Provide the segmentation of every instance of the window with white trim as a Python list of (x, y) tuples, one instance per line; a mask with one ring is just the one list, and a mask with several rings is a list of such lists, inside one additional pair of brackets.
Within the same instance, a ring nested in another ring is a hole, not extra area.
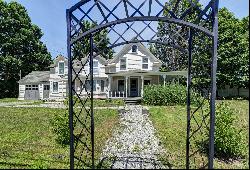
[(63, 75), (64, 73), (64, 62), (59, 62), (58, 65), (59, 71), (59, 75)]
[(94, 74), (98, 74), (98, 69), (99, 71), (98, 66), (99, 65), (98, 61), (93, 61), (93, 72)]
[(50, 90), (50, 85), (44, 85), (44, 90)]
[(53, 82), (53, 92), (58, 92), (58, 82)]
[(118, 91), (120, 92), (124, 92), (125, 90), (125, 81), (123, 80), (118, 80)]
[(101, 92), (104, 92), (105, 81), (103, 80), (101, 80)]
[[(85, 83), (86, 89), (87, 91), (91, 91), (91, 80), (86, 80)], [(96, 85), (97, 81), (95, 80), (93, 80), (93, 91), (96, 92)]]
[(93, 91), (96, 92), (96, 87), (97, 81), (95, 80), (93, 80)]
[(126, 58), (121, 58), (120, 61), (120, 70), (126, 70)]
[(138, 48), (137, 45), (133, 45), (132, 47), (132, 51), (133, 53), (137, 53)]
[(144, 80), (144, 86), (150, 85), (151, 83), (151, 81), (149, 80)]
[(143, 57), (142, 60), (142, 69), (148, 69), (149, 68), (148, 63), (149, 65), (149, 61), (147, 57)]

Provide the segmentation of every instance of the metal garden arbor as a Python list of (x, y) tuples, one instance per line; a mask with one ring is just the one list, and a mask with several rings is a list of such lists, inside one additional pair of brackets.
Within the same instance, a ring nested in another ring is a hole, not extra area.
[[(209, 129), (209, 153), (208, 158), (203, 160), (203, 167), (213, 168), (214, 146), (215, 112), (216, 84), (217, 56), (218, 22), (218, 0), (210, 0), (207, 5), (203, 7), (199, 5), (199, 0), (136, 0), (82, 0), (67, 10), (67, 37), (68, 53), (69, 101), (70, 152), (70, 168), (95, 168), (94, 151), (94, 137), (93, 82), (93, 60), (98, 54), (106, 58), (107, 51), (100, 49), (100, 44), (107, 40), (104, 38), (95, 38), (96, 33), (100, 32), (105, 30), (109, 38), (106, 49), (114, 49), (125, 44), (141, 42), (147, 44), (159, 44), (164, 45), (181, 52), (186, 60), (188, 70), (187, 93), (187, 119), (186, 154), (186, 168), (189, 168), (194, 163), (197, 152), (193, 147), (197, 141), (196, 137), (198, 133), (203, 133)], [(194, 97), (190, 91), (197, 90), (203, 94), (204, 98), (195, 109), (191, 108)], [(84, 92), (87, 93), (86, 98), (81, 98), (74, 85), (77, 79), (84, 85), (80, 93)], [(201, 85), (195, 86), (193, 81), (197, 82), (201, 79), (206, 79), (209, 84), (205, 93)], [(167, 36), (160, 37), (157, 27), (159, 23), (163, 23)], [(84, 21), (88, 21), (96, 26), (89, 28), (85, 28)], [(208, 100), (210, 104), (209, 112), (205, 112), (205, 100)], [(207, 54), (207, 61), (199, 60), (200, 54)], [(86, 81), (83, 82), (81, 76), (90, 81), (90, 88), (87, 87)], [(83, 69), (89, 63), (89, 72)], [(76, 52), (80, 46), (84, 52)], [(80, 106), (76, 107), (76, 100), (79, 100)], [(205, 70), (210, 70), (211, 74), (207, 75)], [(167, 7), (172, 2), (172, 8)], [(91, 104), (87, 108), (87, 102)], [(185, 9), (185, 4), (189, 7)], [(135, 40), (130, 38), (136, 37)], [(88, 59), (82, 60), (84, 58)]]

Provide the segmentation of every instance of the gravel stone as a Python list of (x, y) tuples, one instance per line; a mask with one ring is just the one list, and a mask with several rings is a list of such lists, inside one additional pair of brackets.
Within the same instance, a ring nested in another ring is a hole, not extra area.
[(157, 156), (165, 152), (163, 148), (159, 144), (159, 139), (155, 135), (155, 130), (152, 123), (149, 118), (147, 114), (142, 114), (143, 107), (139, 105), (127, 105), (125, 108), (125, 112), (120, 112), (120, 127), (114, 133), (113, 137), (107, 141), (106, 145), (102, 153), (101, 159), (109, 159), (115, 158), (115, 161), (113, 161), (112, 166), (113, 169), (164, 169), (166, 168), (161, 162), (157, 160)]

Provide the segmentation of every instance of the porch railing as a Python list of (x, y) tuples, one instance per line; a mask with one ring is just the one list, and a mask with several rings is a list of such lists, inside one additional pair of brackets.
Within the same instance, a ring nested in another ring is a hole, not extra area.
[(123, 91), (109, 91), (109, 98), (125, 98), (126, 97), (126, 93)]

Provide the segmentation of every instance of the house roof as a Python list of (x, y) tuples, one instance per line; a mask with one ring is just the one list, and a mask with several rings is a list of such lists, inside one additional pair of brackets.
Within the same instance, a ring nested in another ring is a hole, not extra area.
[(143, 70), (131, 70), (127, 71), (122, 71), (114, 73), (105, 73), (111, 76), (140, 76), (142, 75), (147, 76), (152, 75), (150, 76), (155, 75), (160, 75), (177, 76), (182, 76), (187, 77), (187, 74), (188, 72), (184, 70), (182, 71), (178, 71), (162, 72), (149, 71)]
[[(59, 55), (53, 60), (53, 64), (52, 64), (49, 66), (50, 68), (55, 67), (58, 63), (60, 61), (66, 61), (67, 62), (67, 58), (61, 55)], [(66, 63), (66, 64), (67, 64), (68, 63)]]
[(34, 71), (24, 77), (20, 80), (17, 82), (20, 84), (34, 83), (47, 82), (49, 81), (50, 73), (49, 71)]
[[(86, 56), (82, 58), (80, 63), (79, 59), (78, 61), (76, 58), (73, 62), (73, 66), (74, 68), (78, 66), (77, 65), (81, 63), (81, 61), (84, 65), (85, 64), (88, 58), (88, 56), (87, 58)], [(103, 57), (99, 55), (94, 58), (95, 59), (96, 59), (102, 63), (104, 66), (107, 62), (107, 60)]]
[(143, 44), (139, 42), (140, 43), (130, 43), (125, 45), (119, 53), (115, 56), (114, 57), (113, 59), (108, 60), (109, 65), (110, 64), (115, 62), (119, 57), (123, 56), (129, 52), (133, 45), (137, 45), (141, 52), (149, 56), (153, 59), (154, 62), (157, 62), (162, 63), (162, 61), (154, 56)]

